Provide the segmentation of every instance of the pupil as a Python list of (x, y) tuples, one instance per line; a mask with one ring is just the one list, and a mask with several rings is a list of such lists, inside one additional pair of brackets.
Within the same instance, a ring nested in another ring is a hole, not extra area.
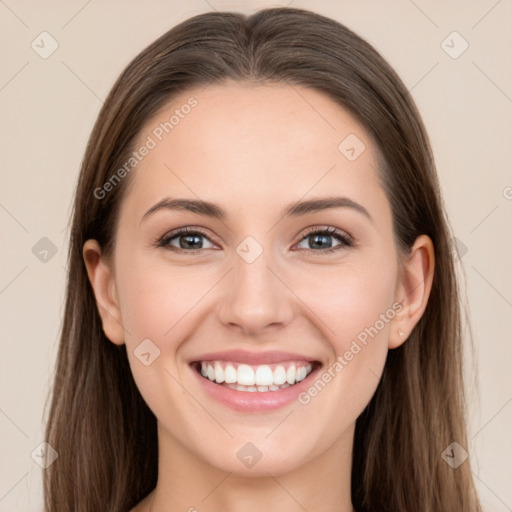
[[(201, 248), (202, 243), (201, 237), (197, 235), (185, 235), (181, 237), (180, 238), (180, 247), (183, 248), (190, 248), (193, 246), (192, 248), (199, 249)], [(182, 242), (183, 238), (187, 240), (187, 242), (183, 243)], [(195, 240), (191, 242), (190, 241), (191, 239)]]
[(318, 239), (323, 239), (323, 242), (325, 242), (327, 246), (327, 247), (331, 247), (332, 243), (329, 243), (330, 236), (326, 235), (320, 235), (316, 234), (310, 236), (310, 242), (313, 247), (326, 247), (324, 246), (326, 245), (322, 246), (322, 244), (318, 242)]

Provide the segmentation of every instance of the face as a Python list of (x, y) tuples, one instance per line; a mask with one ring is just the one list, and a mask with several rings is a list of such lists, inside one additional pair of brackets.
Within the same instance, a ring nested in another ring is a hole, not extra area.
[[(351, 444), (355, 421), (371, 399), (379, 381), (401, 305), (398, 260), (393, 236), (391, 208), (377, 177), (377, 151), (368, 133), (347, 111), (319, 92), (296, 86), (230, 84), (190, 90), (176, 98), (142, 129), (135, 147), (149, 147), (133, 172), (120, 209), (114, 252), (108, 263), (112, 303), (106, 333), (114, 343), (126, 343), (131, 368), (139, 390), (158, 420), (160, 441), (224, 471), (247, 474), (282, 474), (339, 447)], [(254, 455), (262, 457), (252, 468), (248, 460)]]

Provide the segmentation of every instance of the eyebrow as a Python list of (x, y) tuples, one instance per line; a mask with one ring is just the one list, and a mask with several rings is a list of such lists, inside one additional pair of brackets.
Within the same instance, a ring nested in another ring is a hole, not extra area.
[[(326, 197), (322, 198), (294, 202), (287, 206), (281, 213), (280, 218), (289, 217), (295, 217), (327, 210), (338, 208), (349, 208), (354, 210), (363, 215), (373, 222), (372, 218), (367, 210), (360, 204), (347, 197)], [(184, 210), (201, 215), (223, 220), (227, 217), (226, 212), (219, 206), (213, 203), (207, 201), (191, 199), (171, 198), (167, 197), (158, 202), (147, 211), (142, 218), (141, 222), (156, 212), (162, 210)]]

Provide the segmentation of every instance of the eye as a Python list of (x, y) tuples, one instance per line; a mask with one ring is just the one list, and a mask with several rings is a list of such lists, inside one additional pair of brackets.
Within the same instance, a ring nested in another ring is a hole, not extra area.
[(158, 246), (167, 248), (173, 250), (180, 251), (193, 252), (197, 251), (201, 252), (202, 249), (207, 249), (212, 247), (204, 247), (202, 239), (206, 239), (210, 244), (212, 243), (209, 239), (206, 234), (198, 230), (194, 230), (187, 228), (165, 235), (158, 242)]
[[(210, 249), (215, 247), (206, 234), (196, 229), (184, 228), (177, 231), (172, 232), (166, 235), (157, 241), (157, 246), (162, 247), (179, 252), (200, 253), (206, 249)], [(353, 243), (350, 237), (345, 233), (335, 228), (329, 227), (325, 228), (315, 228), (306, 233), (297, 247), (304, 248), (299, 246), (304, 243), (311, 244), (311, 248), (306, 247), (305, 249), (315, 252), (328, 253), (342, 249), (345, 247), (352, 247)], [(211, 247), (205, 247), (202, 240), (207, 240)], [(339, 243), (334, 246), (331, 239), (336, 239)]]
[[(299, 244), (299, 245), (305, 242), (311, 244), (312, 248), (305, 248), (308, 250), (312, 250), (315, 252), (330, 253), (341, 249), (345, 247), (351, 247), (353, 244), (351, 238), (345, 233), (335, 228), (329, 227), (320, 229), (316, 228), (309, 231)], [(331, 239), (335, 238), (339, 242), (337, 245), (333, 245)], [(320, 251), (315, 249), (324, 249)]]

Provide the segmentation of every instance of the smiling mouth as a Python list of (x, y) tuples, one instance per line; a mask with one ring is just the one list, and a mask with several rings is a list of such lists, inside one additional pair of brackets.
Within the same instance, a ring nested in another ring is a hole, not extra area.
[(234, 362), (220, 361), (197, 361), (191, 366), (204, 378), (215, 384), (239, 391), (250, 392), (258, 392), (277, 391), (291, 387), (304, 380), (313, 371), (321, 365), (318, 361), (289, 361), (276, 364), (252, 365)]

